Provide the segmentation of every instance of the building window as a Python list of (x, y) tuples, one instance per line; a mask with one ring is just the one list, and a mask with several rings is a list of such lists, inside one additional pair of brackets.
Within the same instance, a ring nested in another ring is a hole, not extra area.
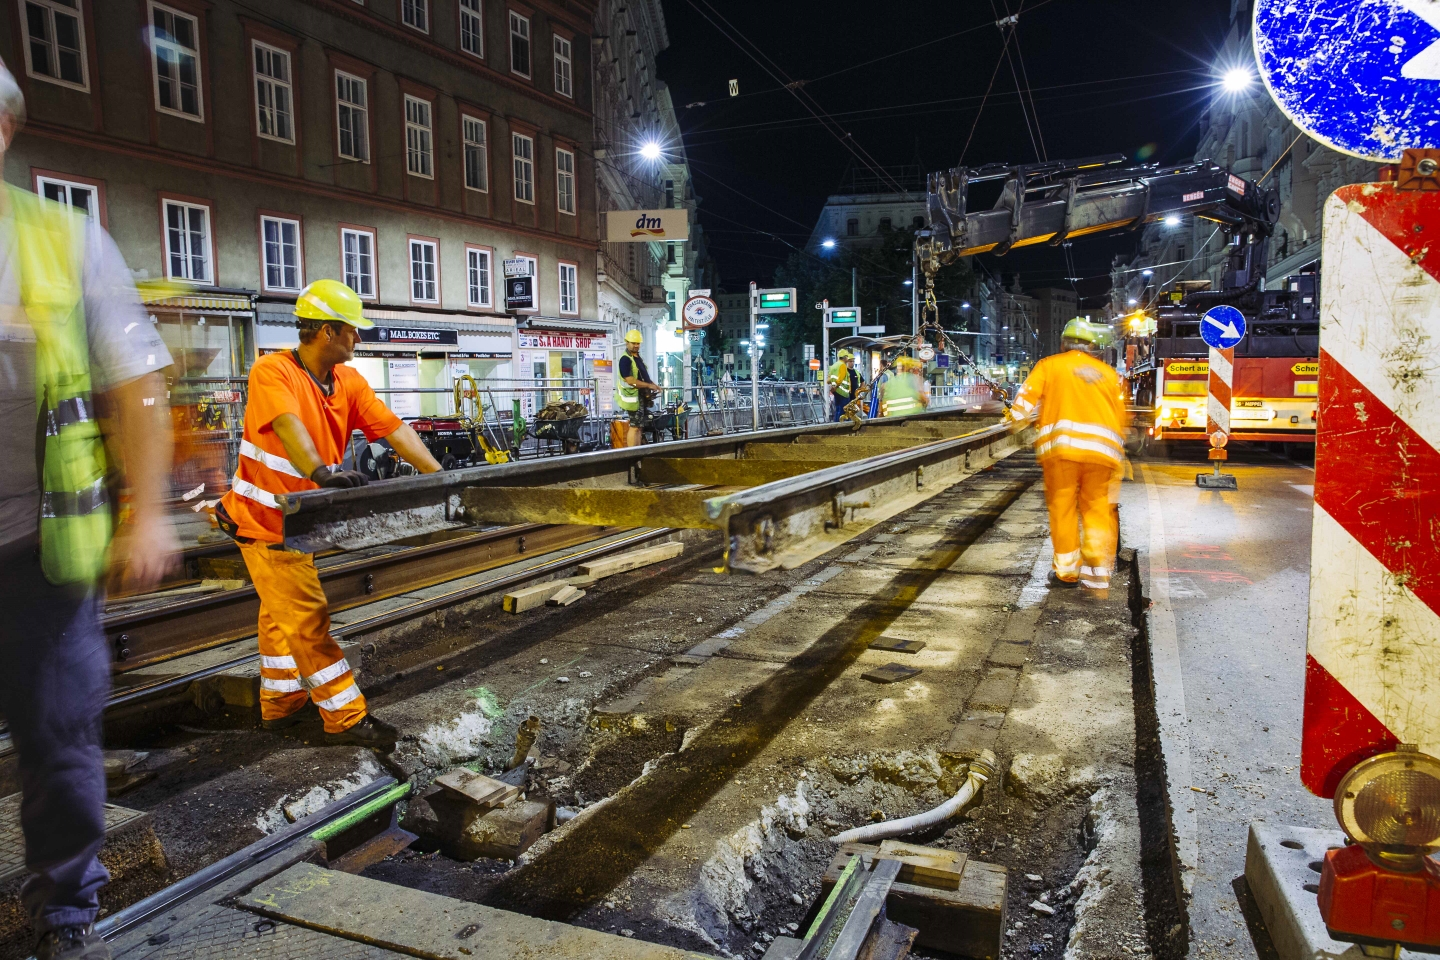
[(484, 57), (483, 25), (482, 0), (459, 0), (460, 41), (462, 50), (477, 57)]
[(509, 14), (510, 31), (511, 71), (529, 79), (531, 73), (530, 20), (512, 11)]
[(402, 0), (401, 5), (403, 22), (407, 25), (423, 32), (429, 32), (429, 0)]
[(409, 242), (411, 281), (411, 301), (423, 303), (438, 303), (438, 257), (437, 242), (412, 239)]
[(31, 76), (87, 90), (83, 29), (78, 0), (22, 0), (26, 33), (26, 56), (28, 72)]
[(533, 138), (519, 134), (512, 134), (512, 149), (514, 164), (514, 199), (527, 203), (534, 203), (534, 183)]
[(850, 237), (854, 237), (859, 235), (859, 220), (855, 218), (849, 218), (846, 223), (846, 235)]
[(261, 216), (262, 250), (265, 287), (270, 290), (296, 291), (303, 286), (301, 278), (300, 223), (296, 220), (267, 216)]
[(879, 219), (879, 226), (878, 228), (880, 232), (890, 232), (893, 228), (891, 218), (887, 217)]
[(349, 286), (363, 299), (376, 299), (375, 262), (375, 236), (373, 232), (361, 230), (341, 228), (342, 248), (342, 271), (344, 283)]
[(407, 170), (414, 175), (433, 179), (433, 167), (431, 119), (431, 103), (406, 95), (405, 100), (405, 108), (407, 155)]
[(557, 208), (560, 212), (572, 215), (575, 213), (575, 185), (574, 154), (567, 150), (557, 148), (556, 155), (557, 187)]
[(664, 206), (667, 208), (674, 208), (675, 186), (673, 180), (664, 180), (665, 197)]
[(467, 188), (483, 192), (488, 190), (488, 146), (486, 125), (484, 121), (466, 115), (463, 119), (463, 137), (465, 184)]
[(470, 307), (488, 307), (492, 306), (491, 269), (491, 251), (475, 248), (467, 248), (467, 268), (468, 286), (467, 301)]
[(36, 176), (36, 191), (47, 199), (67, 205), (93, 219), (99, 219), (99, 211), (98, 188), (94, 185), (80, 183), (42, 176)]
[(260, 136), (293, 143), (290, 55), (286, 52), (255, 41), (253, 45), (254, 53), (257, 115), (258, 131)]
[(210, 238), (210, 211), (208, 206), (165, 200), (164, 206), (168, 278), (203, 283), (213, 283), (213, 271)]
[(366, 81), (352, 75), (336, 71), (336, 85), (338, 152), (340, 157), (368, 163), (368, 102)]
[(559, 311), (564, 314), (575, 314), (579, 313), (578, 300), (578, 269), (576, 265), (567, 263), (559, 263)]
[(198, 23), (195, 18), (152, 2), (150, 9), (152, 22), (151, 40), (157, 108), (161, 111), (195, 119), (203, 119), (201, 100), (200, 65), (198, 46)]
[(557, 35), (553, 37), (554, 55), (554, 81), (556, 93), (566, 97), (572, 97), (572, 68), (571, 41)]

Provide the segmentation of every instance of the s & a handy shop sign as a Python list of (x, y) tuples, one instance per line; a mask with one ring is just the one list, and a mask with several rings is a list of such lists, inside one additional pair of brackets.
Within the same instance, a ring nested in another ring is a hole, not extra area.
[(688, 210), (684, 208), (668, 208), (652, 210), (628, 211), (610, 211), (606, 213), (607, 242), (679, 241), (688, 240)]

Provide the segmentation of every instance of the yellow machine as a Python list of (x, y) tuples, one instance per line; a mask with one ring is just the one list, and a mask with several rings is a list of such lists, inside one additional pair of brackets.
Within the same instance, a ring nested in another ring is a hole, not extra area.
[(454, 397), (456, 414), (476, 445), (484, 455), (486, 462), (492, 464), (499, 464), (510, 462), (511, 458), (509, 451), (496, 449), (487, 440), (484, 434), (483, 406), (478, 383), (471, 374), (464, 374), (454, 381)]

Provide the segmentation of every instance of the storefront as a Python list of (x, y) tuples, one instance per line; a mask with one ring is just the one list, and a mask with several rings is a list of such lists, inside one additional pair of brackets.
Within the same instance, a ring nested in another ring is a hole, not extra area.
[(165, 296), (176, 292), (171, 288), (141, 291), (144, 304), (174, 362), (168, 376), (170, 410), (175, 442), (172, 487), (174, 495), (209, 500), (225, 492), (235, 471), (242, 434), (247, 375), (253, 356), (251, 344), (255, 314), (253, 292), (242, 290), (212, 290), (202, 294)]
[[(485, 323), (468, 314), (442, 314), (368, 309), (363, 314), (377, 325), (361, 332), (362, 342), (351, 363), (395, 413), (403, 418), (454, 414), (453, 388), (456, 380), (468, 375), (492, 390), (495, 400), (486, 400), (486, 407), (510, 404), (499, 395), (508, 391), (511, 377), (513, 329), (506, 317), (485, 317)], [(266, 308), (282, 306), (277, 304), (262, 304), (256, 336), (259, 353), (292, 349), (298, 341), (291, 305), (286, 305), (284, 314)]]
[(516, 385), (524, 416), (530, 417), (547, 403), (564, 400), (582, 402), (593, 416), (613, 412), (614, 371), (613, 342), (610, 327), (606, 324), (533, 318), (527, 327), (516, 332), (515, 365), (518, 376), (523, 382)]

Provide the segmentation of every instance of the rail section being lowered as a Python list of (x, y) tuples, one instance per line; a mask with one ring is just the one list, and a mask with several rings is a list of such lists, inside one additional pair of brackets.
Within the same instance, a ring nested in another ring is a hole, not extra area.
[(878, 522), (924, 500), (1016, 448), (1025, 439), (991, 417), (947, 411), (865, 422), (818, 425), (607, 451), (543, 461), (496, 465), (383, 481), (352, 490), (316, 490), (282, 498), (287, 545), (308, 552), (361, 549), (448, 529), (487, 524), (544, 524), (715, 529), (728, 536), (728, 567), (753, 573), (803, 563)]

